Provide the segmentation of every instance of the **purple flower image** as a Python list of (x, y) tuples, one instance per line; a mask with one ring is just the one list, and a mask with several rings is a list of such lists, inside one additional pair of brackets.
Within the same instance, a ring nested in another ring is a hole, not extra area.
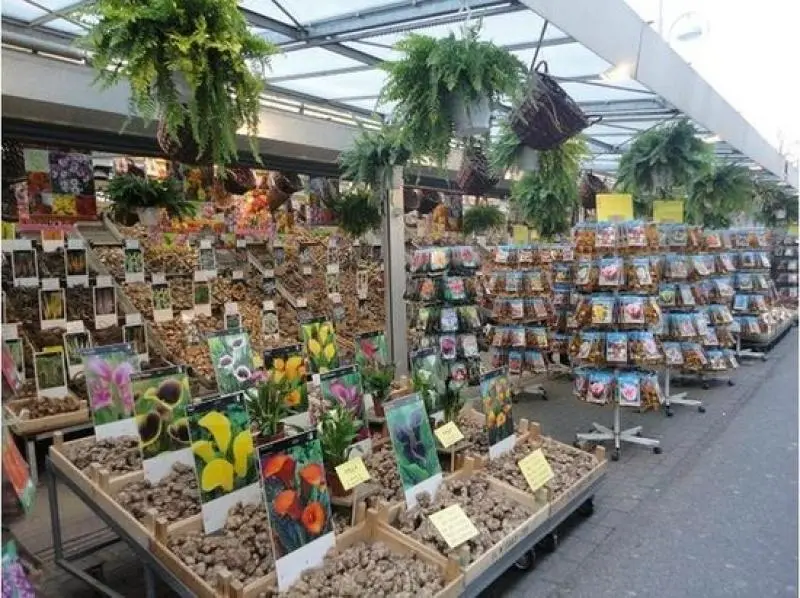
[(365, 419), (365, 413), (363, 401), (363, 386), (360, 372), (351, 366), (332, 371), (322, 376), (321, 385), (324, 402), (329, 405), (339, 404), (347, 409), (362, 423), (355, 441), (360, 441), (369, 437), (369, 431)]
[(77, 195), (94, 195), (94, 189), (93, 166), (88, 155), (75, 153), (50, 152), (50, 175), (54, 193)]
[(120, 344), (94, 348), (82, 354), (89, 398), (95, 426), (100, 426), (132, 417), (134, 413), (134, 395), (132, 386), (131, 375), (139, 370), (138, 356), (129, 344)]

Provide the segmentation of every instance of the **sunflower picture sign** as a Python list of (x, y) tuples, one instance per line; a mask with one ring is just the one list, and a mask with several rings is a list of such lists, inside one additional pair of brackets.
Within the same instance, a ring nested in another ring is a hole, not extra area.
[(258, 469), (251, 430), (250, 419), (246, 410), (244, 393), (238, 392), (208, 399), (196, 404), (190, 404), (186, 407), (188, 431), (200, 495), (201, 509), (204, 531), (207, 535), (223, 528), (229, 509), (238, 503), (257, 504), (261, 499)]
[(265, 350), (263, 356), (264, 367), (273, 381), (278, 382), (286, 379), (292, 387), (285, 397), (285, 406), (293, 413), (302, 413), (308, 410), (307, 368), (301, 344), (294, 344)]
[(498, 368), (481, 376), (480, 383), (480, 394), (486, 421), (485, 426), (488, 434), (490, 459), (495, 459), (508, 452), (514, 448), (516, 440), (512, 415), (511, 387), (506, 368)]
[(359, 424), (357, 434), (351, 449), (351, 455), (371, 453), (371, 441), (366, 418), (366, 412), (364, 404), (362, 374), (356, 366), (351, 365), (320, 374), (320, 383), (323, 402), (323, 409), (334, 406), (338, 404), (347, 409)]
[(157, 483), (170, 472), (174, 463), (181, 463), (190, 467), (194, 467), (194, 458), (190, 444), (188, 422), (186, 409), (191, 400), (188, 377), (181, 367), (168, 367), (131, 375), (135, 406), (135, 417), (143, 460), (144, 478), (151, 483)]
[(217, 381), (219, 392), (225, 394), (246, 390), (254, 385), (252, 378), (254, 367), (249, 335), (245, 330), (239, 329), (232, 330), (228, 329), (209, 334), (207, 338), (212, 363)]
[(263, 498), (267, 511), (279, 590), (285, 590), (295, 582), (305, 570), (321, 566), (326, 554), (335, 544), (330, 496), (327, 486), (321, 444), (314, 430), (259, 447), (259, 467), (263, 490)]
[(417, 497), (424, 492), (434, 497), (442, 482), (443, 477), (433, 434), (424, 403), (417, 393), (393, 400), (385, 405), (385, 414), (399, 475), (402, 482), (406, 503), (409, 509), (414, 508), (417, 504)]
[(311, 373), (324, 373), (339, 367), (339, 358), (334, 327), (331, 321), (324, 317), (309, 318), (301, 323), (301, 332), (304, 351), (307, 357)]

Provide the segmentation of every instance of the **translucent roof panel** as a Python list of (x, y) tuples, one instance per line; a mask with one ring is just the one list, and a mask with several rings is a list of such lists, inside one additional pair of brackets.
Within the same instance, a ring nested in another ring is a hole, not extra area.
[(310, 48), (295, 51), (282, 53), (273, 57), (271, 61), (272, 69), (268, 79), (274, 77), (278, 78), (288, 76), (299, 75), (307, 73), (314, 73), (334, 69), (338, 69), (350, 67), (364, 67), (363, 63), (334, 53), (322, 48)]
[(47, 11), (38, 8), (29, 4), (23, 0), (2, 0), (2, 16), (16, 19), (27, 22), (34, 20), (47, 14)]

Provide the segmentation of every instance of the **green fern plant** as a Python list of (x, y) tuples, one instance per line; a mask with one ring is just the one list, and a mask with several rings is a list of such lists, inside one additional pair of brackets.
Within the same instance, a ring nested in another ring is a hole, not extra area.
[(339, 227), (345, 232), (356, 238), (360, 237), (369, 231), (379, 229), (381, 225), (382, 213), (380, 201), (374, 192), (365, 187), (356, 187), (344, 193), (336, 200), (328, 203), (337, 218)]
[(128, 79), (131, 91), (130, 111), (149, 120), (158, 117), (163, 121), (170, 137), (179, 139), (179, 133), (187, 124), (202, 156), (220, 166), (234, 162), (237, 156), (236, 133), (242, 125), (247, 129), (254, 155), (258, 156), (256, 141), (263, 78), (251, 70), (251, 64), (263, 70), (269, 66), (269, 58), (278, 51), (277, 46), (250, 32), (236, 0), (96, 0), (87, 11), (97, 22), (82, 43), (93, 52), (92, 63), (97, 72), (97, 82), (107, 88)]
[(489, 149), (489, 163), (492, 170), (498, 173), (502, 173), (514, 167), (518, 162), (523, 151), (527, 148), (520, 140), (506, 121), (504, 121), (500, 124), (499, 133), (492, 142)]
[(465, 235), (476, 234), (480, 234), (490, 229), (502, 226), (505, 221), (505, 216), (501, 210), (496, 206), (485, 204), (479, 204), (465, 210), (463, 217), (463, 231)]
[(387, 125), (376, 131), (362, 129), (360, 134), (355, 140), (353, 146), (341, 154), (339, 160), (342, 171), (342, 178), (371, 186), (375, 189), (386, 189), (390, 188), (392, 167), (397, 166), (404, 166), (410, 157), (410, 151), (406, 142), (403, 129), (396, 126)]
[(463, 37), (458, 38), (453, 34), (441, 39), (411, 33), (396, 45), (396, 49), (406, 55), (398, 61), (385, 62), (381, 67), (389, 74), (381, 95), (381, 101), (397, 103), (394, 111), (398, 122), (403, 123), (410, 149), (415, 157), (431, 157), (439, 164), (444, 164), (450, 149), (454, 129), (452, 106), (454, 96), (470, 101), (486, 95), (492, 103), (503, 97), (512, 95), (521, 86), (526, 70), (522, 62), (506, 50), (491, 43), (479, 40), (479, 27), (465, 28)]
[[(753, 181), (753, 195), (756, 219), (763, 224), (770, 227), (774, 227), (780, 224), (789, 222), (794, 223), (798, 222), (798, 193), (771, 181)], [(781, 210), (785, 212), (784, 218), (778, 219), (776, 213)]]
[(731, 225), (732, 217), (740, 213), (753, 210), (753, 184), (748, 168), (732, 164), (717, 164), (702, 173), (691, 183), (686, 204), (686, 213), (688, 222), (714, 228), (724, 228)]
[(566, 141), (555, 149), (539, 152), (539, 171), (526, 173), (521, 179), (513, 183), (511, 189), (511, 201), (529, 224), (537, 229), (542, 237), (548, 237), (568, 231), (572, 223), (572, 216), (578, 204), (578, 187), (581, 162), (588, 154), (588, 146), (583, 138), (575, 137)]
[(174, 179), (159, 180), (142, 177), (132, 174), (122, 174), (113, 177), (108, 184), (108, 195), (112, 202), (111, 211), (112, 218), (118, 222), (126, 223), (135, 219), (138, 209), (153, 208), (163, 208), (171, 219), (181, 219), (196, 215), (196, 205), (187, 200), (183, 192), (181, 183)]

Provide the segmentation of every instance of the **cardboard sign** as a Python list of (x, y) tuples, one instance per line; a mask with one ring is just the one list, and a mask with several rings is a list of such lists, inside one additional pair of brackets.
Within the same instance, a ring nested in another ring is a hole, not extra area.
[(681, 200), (655, 200), (653, 203), (653, 221), (659, 223), (680, 223), (684, 222), (684, 202)]
[(97, 281), (98, 285), (93, 288), (93, 297), (95, 321), (95, 325), (96, 329), (102, 329), (117, 326), (118, 322), (116, 294), (116, 287), (109, 284), (104, 286), (100, 284), (103, 277), (98, 277)]
[(335, 470), (344, 490), (348, 491), (356, 486), (369, 480), (370, 476), (361, 457), (356, 457), (336, 467)]
[(602, 222), (606, 221), (617, 222), (625, 221), (633, 219), (633, 206), (632, 195), (628, 194), (597, 194), (596, 198), (597, 206), (597, 221)]
[(532, 491), (536, 492), (551, 480), (555, 476), (541, 449), (538, 449), (518, 462), (520, 470)]
[(441, 535), (450, 548), (456, 548), (479, 534), (478, 530), (463, 510), (461, 506), (456, 504), (448, 507), (429, 516), (430, 521)]
[(528, 227), (523, 225), (513, 225), (512, 232), (513, 244), (519, 246), (523, 246), (529, 244), (530, 235), (530, 231)]
[(434, 433), (441, 444), (443, 448), (447, 448), (464, 439), (463, 434), (454, 422), (451, 421), (444, 425), (437, 428)]

